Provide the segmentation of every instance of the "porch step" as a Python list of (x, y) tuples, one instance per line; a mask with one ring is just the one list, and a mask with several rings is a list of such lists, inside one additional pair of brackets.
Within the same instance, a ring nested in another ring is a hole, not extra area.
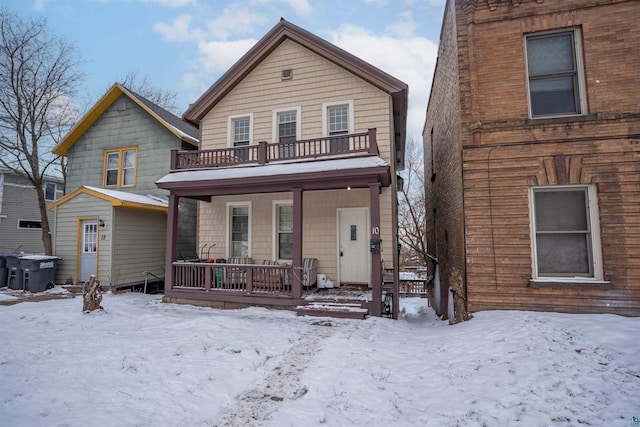
[(338, 318), (363, 319), (368, 315), (368, 309), (364, 308), (360, 304), (354, 303), (344, 303), (322, 302), (314, 302), (307, 305), (297, 306), (296, 309), (297, 316), (331, 317)]

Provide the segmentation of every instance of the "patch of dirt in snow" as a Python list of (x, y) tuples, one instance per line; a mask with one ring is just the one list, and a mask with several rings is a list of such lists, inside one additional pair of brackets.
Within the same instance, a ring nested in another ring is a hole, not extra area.
[(308, 391), (306, 386), (301, 383), (301, 378), (309, 363), (320, 349), (324, 340), (334, 333), (331, 321), (314, 321), (311, 328), (297, 339), (290, 349), (275, 361), (276, 366), (270, 374), (257, 383), (255, 387), (236, 396), (234, 405), (224, 408), (221, 412), (219, 421), (214, 423), (214, 427), (233, 426), (256, 426), (263, 425), (277, 409), (281, 402), (285, 400), (295, 400), (305, 395)]

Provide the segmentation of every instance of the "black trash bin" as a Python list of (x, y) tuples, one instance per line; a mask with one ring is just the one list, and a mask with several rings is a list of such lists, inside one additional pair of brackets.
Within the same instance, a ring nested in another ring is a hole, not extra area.
[(9, 255), (5, 258), (6, 266), (7, 281), (7, 285), (10, 289), (17, 290), (23, 290), (24, 283), (23, 282), (23, 272), (20, 257), (17, 255)]
[(0, 288), (2, 287), (6, 287), (8, 282), (7, 278), (6, 257), (10, 256), (7, 254), (0, 254)]
[(57, 262), (61, 259), (55, 256), (37, 255), (29, 255), (20, 257), (23, 271), (24, 290), (31, 292), (41, 292), (55, 287), (55, 277)]

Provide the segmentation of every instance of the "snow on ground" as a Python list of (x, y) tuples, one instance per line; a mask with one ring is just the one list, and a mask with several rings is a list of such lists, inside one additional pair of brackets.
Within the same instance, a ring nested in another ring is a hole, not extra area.
[(104, 311), (83, 314), (81, 297), (0, 306), (0, 425), (8, 426), (410, 426), (629, 426), (633, 416), (640, 416), (640, 319), (608, 315), (577, 315), (507, 311), (480, 312), (470, 321), (451, 326), (437, 319), (423, 298), (402, 299), (401, 320), (370, 318), (363, 321), (295, 316), (293, 312), (255, 308), (228, 311), (162, 303), (160, 296), (133, 294), (104, 295)]

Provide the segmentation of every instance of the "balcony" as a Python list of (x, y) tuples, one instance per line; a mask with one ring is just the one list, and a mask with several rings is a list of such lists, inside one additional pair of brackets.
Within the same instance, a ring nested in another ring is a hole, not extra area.
[(173, 150), (171, 154), (171, 172), (187, 170), (216, 168), (257, 164), (262, 165), (280, 161), (292, 161), (322, 158), (340, 158), (354, 156), (375, 156), (379, 155), (376, 139), (376, 128), (360, 133), (344, 134), (312, 139), (280, 143), (268, 143), (262, 140), (257, 144), (217, 149), (181, 151)]

